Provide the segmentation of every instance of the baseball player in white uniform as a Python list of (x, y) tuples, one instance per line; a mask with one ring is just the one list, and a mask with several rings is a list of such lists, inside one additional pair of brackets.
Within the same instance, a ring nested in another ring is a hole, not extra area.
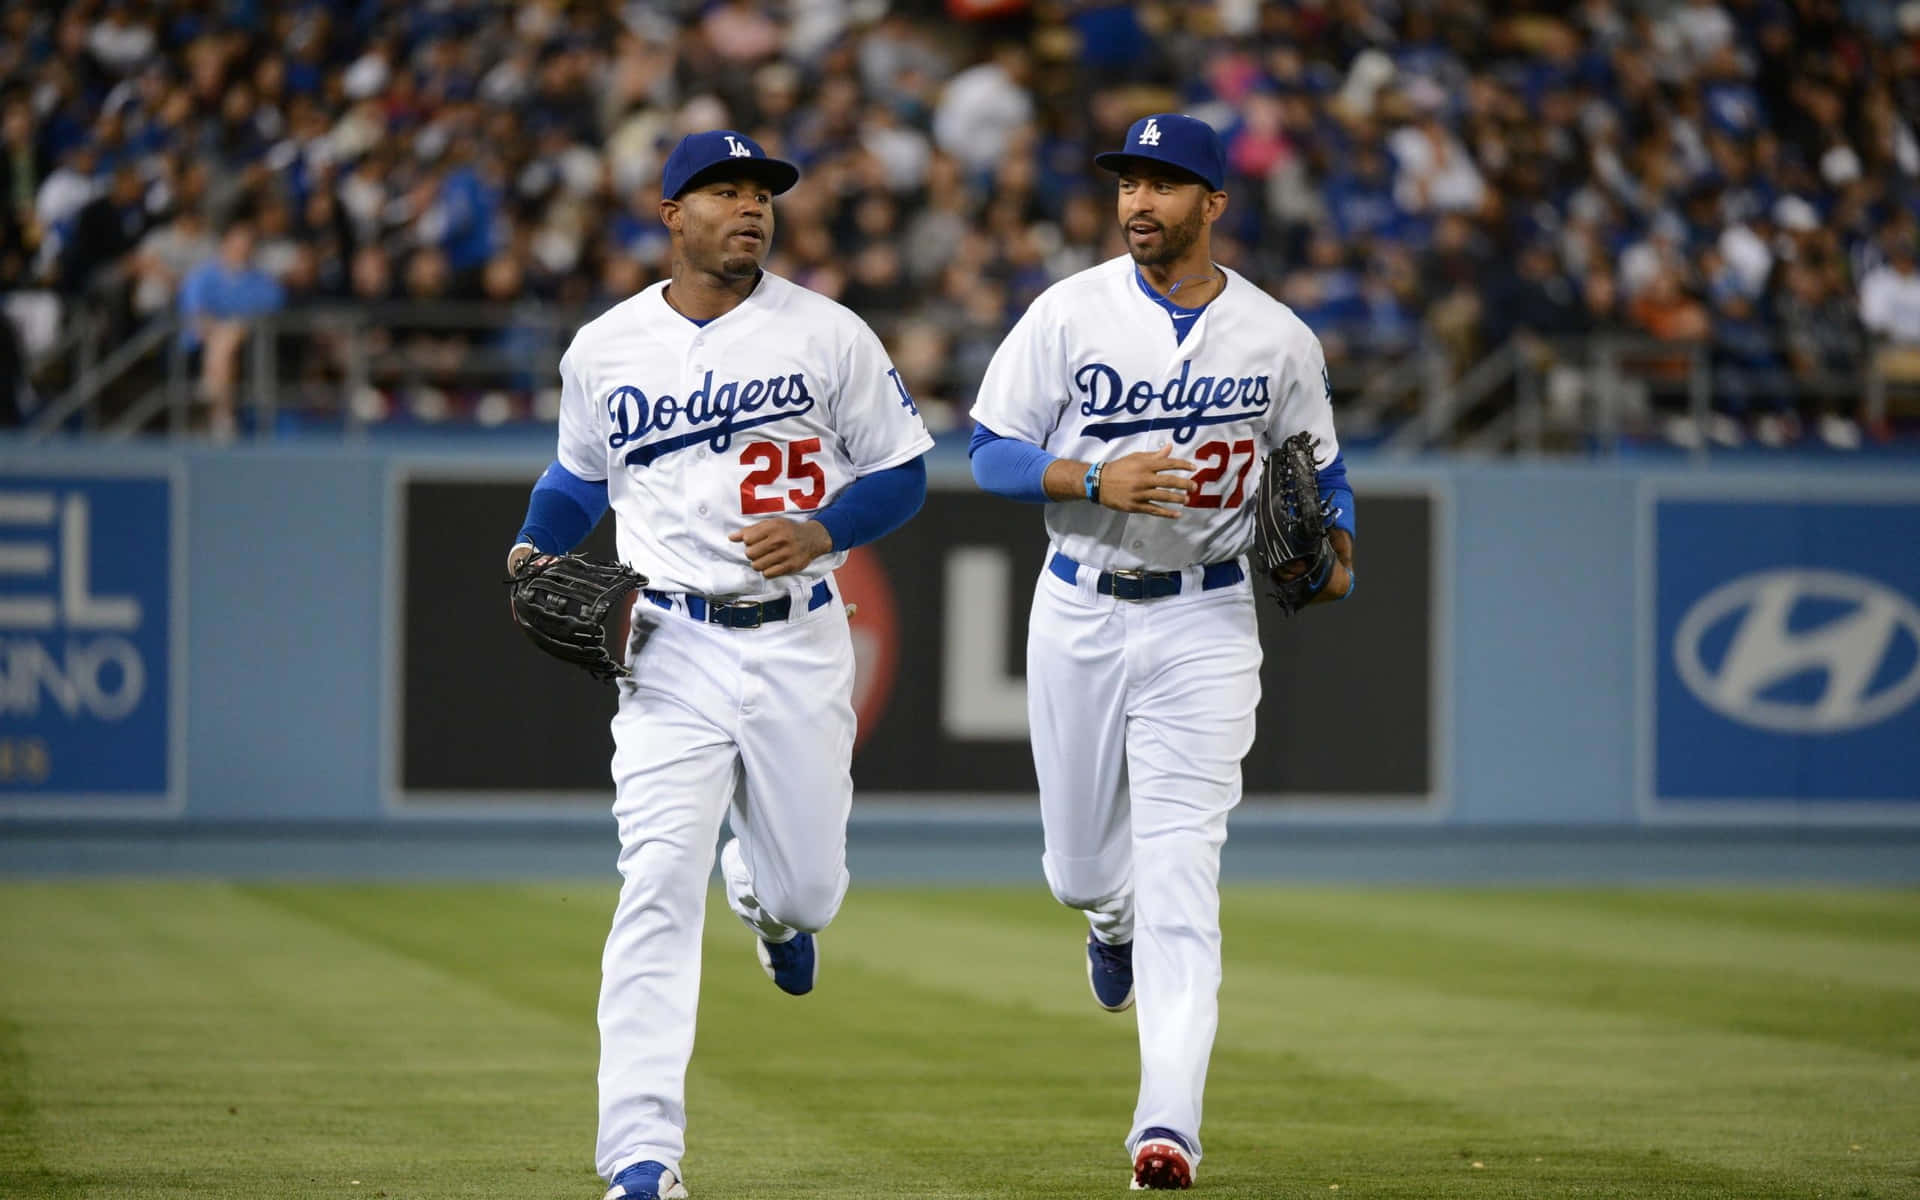
[(1241, 797), (1241, 760), (1253, 744), (1261, 655), (1246, 555), (1254, 536), (1250, 502), (1265, 455), (1293, 433), (1312, 432), (1329, 462), (1317, 481), (1336, 512), (1335, 565), (1318, 602), (1351, 592), (1353, 507), (1335, 437), (1323, 353), (1316, 337), (1289, 309), (1209, 257), (1209, 228), (1226, 209), (1224, 150), (1211, 127), (1183, 115), (1155, 114), (1133, 124), (1124, 149), (1095, 160), (1118, 175), (1118, 213), (1129, 254), (1062, 280), (1038, 297), (995, 354), (974, 406), (973, 472), (983, 488), (1044, 504), (1051, 545), (1032, 603), (1027, 662), (1030, 727), (1045, 834), (1044, 873), (1056, 898), (1089, 914), (1088, 975), (1097, 1003), (1114, 1012), (1137, 1006), (1142, 1081), (1127, 1145), (1135, 1189), (1189, 1187), (1201, 1155), (1202, 1100), (1221, 982), (1218, 876), (1228, 814)]
[(611, 1183), (605, 1200), (683, 1198), (684, 1081), (693, 1043), (707, 887), (723, 817), (734, 833), (719, 855), (729, 904), (755, 934), (760, 964), (784, 992), (808, 993), (818, 970), (815, 934), (835, 916), (846, 889), (845, 840), (851, 797), (854, 653), (833, 573), (850, 549), (899, 527), (923, 502), (929, 433), (877, 336), (849, 310), (761, 269), (775, 228), (772, 198), (794, 184), (799, 172), (736, 131), (689, 134), (664, 163), (660, 214), (673, 244), (673, 277), (621, 303), (581, 329), (563, 358), (557, 459), (533, 489), (527, 521), (509, 555), (509, 574), (530, 556), (569, 551), (612, 504), (620, 559), (649, 578), (633, 609), (648, 634), (611, 723), (622, 885), (603, 959), (597, 1169)]

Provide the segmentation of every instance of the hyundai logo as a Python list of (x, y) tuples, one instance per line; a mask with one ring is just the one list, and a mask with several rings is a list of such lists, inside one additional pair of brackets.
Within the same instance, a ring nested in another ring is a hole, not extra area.
[[(1710, 592), (1688, 611), (1677, 628), (1672, 649), (1681, 680), (1704, 704), (1732, 720), (1775, 732), (1832, 734), (1859, 729), (1892, 717), (1920, 697), (1920, 609), (1903, 595), (1878, 582), (1856, 575), (1830, 570), (1780, 569), (1745, 575)], [(1797, 605), (1818, 601), (1839, 614), (1811, 628), (1796, 630), (1789, 624)], [(1818, 688), (1794, 688), (1790, 698), (1767, 694), (1798, 676), (1817, 678)], [(1711, 665), (1704, 650), (1708, 642), (1726, 647)]]

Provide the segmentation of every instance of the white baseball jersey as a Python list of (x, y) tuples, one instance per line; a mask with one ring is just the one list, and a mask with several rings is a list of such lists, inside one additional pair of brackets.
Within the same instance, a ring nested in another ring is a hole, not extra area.
[[(1043, 869), (1056, 899), (1087, 912), (1093, 938), (1109, 943), (1131, 942), (1142, 1082), (1127, 1145), (1129, 1156), (1148, 1129), (1174, 1129), (1199, 1159), (1204, 1082), (1217, 1023), (1220, 961), (1218, 878), (1228, 815), (1241, 799), (1240, 763), (1254, 739), (1261, 656), (1252, 588), (1244, 577), (1208, 588), (1195, 565), (1236, 559), (1253, 543), (1252, 500), (1267, 452), (1302, 429), (1318, 437), (1324, 462), (1338, 451), (1319, 340), (1292, 312), (1234, 272), (1179, 340), (1168, 310), (1145, 292), (1131, 259), (1123, 256), (1062, 280), (1036, 300), (994, 356), (971, 415), (989, 429), (1073, 459), (1097, 462), (1171, 445), (1174, 456), (1193, 462), (1195, 490), (1176, 519), (1126, 514), (1083, 501), (1046, 505), (1046, 524), (1058, 550), (1092, 570), (1042, 570), (1036, 583), (1027, 644), (1028, 709), (1045, 842)], [(1097, 591), (1100, 569), (1184, 570), (1179, 593), (1130, 602)]]
[(667, 305), (664, 281), (617, 305), (579, 330), (563, 359), (558, 462), (582, 480), (606, 480), (618, 524), (618, 556), (648, 576), (654, 588), (729, 597), (766, 597), (803, 592), (846, 559), (843, 552), (820, 557), (799, 573), (769, 582), (748, 565), (743, 547), (727, 536), (771, 516), (803, 518), (832, 501), (852, 479), (906, 463), (932, 447), (932, 440), (877, 336), (847, 308), (768, 272), (752, 293), (734, 309), (700, 327)]
[(1046, 526), (1059, 549), (1079, 562), (1103, 569), (1168, 569), (1235, 558), (1249, 549), (1253, 538), (1252, 499), (1266, 453), (1302, 429), (1315, 435), (1322, 464), (1338, 453), (1324, 354), (1316, 336), (1289, 308), (1229, 269), (1225, 288), (1195, 316), (1183, 342), (1176, 339), (1168, 311), (1143, 292), (1133, 261), (1124, 255), (1064, 279), (1039, 296), (996, 351), (971, 412), (973, 419), (1000, 435), (1033, 443), (1060, 457), (1096, 462), (1171, 445), (1174, 456), (1197, 464), (1191, 478), (1199, 487), (1177, 519), (1127, 514), (1089, 503), (1048, 504)]

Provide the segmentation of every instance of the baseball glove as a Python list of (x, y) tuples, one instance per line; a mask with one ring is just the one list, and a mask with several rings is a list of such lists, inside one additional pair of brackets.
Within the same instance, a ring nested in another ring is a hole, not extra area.
[(1256, 527), (1251, 559), (1273, 601), (1289, 616), (1308, 604), (1328, 583), (1336, 559), (1328, 535), (1330, 514), (1320, 497), (1315, 456), (1316, 438), (1304, 431), (1289, 438), (1265, 460), (1256, 496)]
[(547, 556), (531, 555), (506, 582), (509, 588), (511, 613), (516, 623), (537, 647), (556, 658), (580, 666), (600, 681), (611, 682), (630, 673), (627, 667), (614, 661), (606, 649), (607, 617), (635, 591), (648, 583), (647, 579), (623, 564), (599, 562), (579, 555)]

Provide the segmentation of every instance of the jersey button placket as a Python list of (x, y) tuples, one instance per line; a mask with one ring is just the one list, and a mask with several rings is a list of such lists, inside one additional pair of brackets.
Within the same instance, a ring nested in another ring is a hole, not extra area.
[[(724, 471), (717, 459), (708, 469), (685, 480), (682, 492), (683, 516), (688, 529), (701, 530), (700, 554), (716, 564), (725, 562), (725, 555), (715, 547), (713, 539), (725, 536), (725, 531), (710, 529), (708, 520), (710, 506), (701, 499), (702, 475), (708, 480), (716, 478)], [(683, 407), (704, 381), (704, 369), (699, 360), (705, 337), (704, 331), (699, 331), (690, 339), (683, 369), (680, 396)], [(691, 454), (711, 453), (696, 445), (684, 452)]]

